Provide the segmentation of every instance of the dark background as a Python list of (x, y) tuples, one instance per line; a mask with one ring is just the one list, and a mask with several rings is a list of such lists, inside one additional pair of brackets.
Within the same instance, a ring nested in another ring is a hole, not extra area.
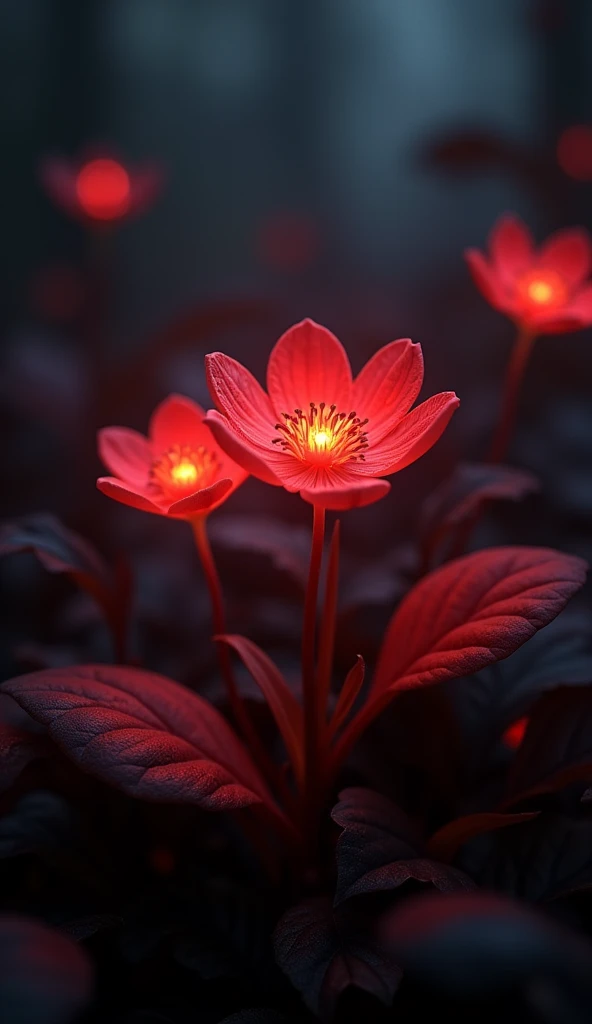
[[(161, 551), (190, 550), (183, 527), (115, 506), (93, 489), (101, 469), (94, 450), (96, 427), (115, 422), (145, 430), (153, 404), (175, 389), (208, 404), (203, 369), (203, 352), (223, 348), (262, 376), (271, 344), (288, 325), (308, 315), (332, 328), (348, 347), (355, 371), (380, 344), (404, 335), (422, 343), (427, 364), (423, 397), (440, 390), (456, 389), (462, 406), (436, 449), (395, 479), (389, 499), (345, 517), (345, 547), (375, 557), (405, 538), (416, 523), (419, 502), (460, 458), (482, 458), (487, 448), (514, 329), (475, 290), (463, 261), (463, 248), (483, 245), (496, 217), (510, 209), (524, 218), (540, 241), (555, 228), (592, 221), (592, 181), (575, 181), (557, 165), (556, 144), (565, 127), (590, 121), (592, 10), (586, 0), (553, 3), (530, 0), (210, 0), (31, 0), (2, 6), (1, 52), (4, 159), (2, 275), (3, 315), (0, 415), (4, 437), (1, 512), (5, 516), (48, 510), (91, 537), (107, 555), (156, 543)], [(592, 468), (591, 337), (589, 331), (538, 339), (522, 398), (519, 429), (509, 460), (542, 476), (543, 495), (491, 516), (475, 538), (475, 546), (502, 541), (550, 544), (591, 558)], [(40, 184), (39, 165), (51, 153), (76, 159), (98, 143), (131, 167), (154, 162), (164, 170), (163, 190), (150, 209), (101, 238), (54, 206)], [(249, 481), (219, 515), (248, 511), (307, 525), (309, 509), (280, 490)], [(106, 285), (90, 316), (79, 309), (97, 277)], [(109, 372), (99, 384), (97, 363)]]

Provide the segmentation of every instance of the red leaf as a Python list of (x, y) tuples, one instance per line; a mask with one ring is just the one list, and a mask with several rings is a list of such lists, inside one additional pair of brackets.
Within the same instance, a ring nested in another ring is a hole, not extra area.
[(390, 621), (381, 650), (373, 686), (374, 695), (411, 688), (469, 674), (509, 656), (538, 630), (551, 622), (585, 581), (586, 565), (582, 559), (544, 548), (500, 547), (477, 552), (455, 560), (427, 575), (406, 596)]
[(236, 651), (265, 697), (280, 732), (293, 765), (298, 776), (302, 767), (303, 731), (302, 709), (281, 673), (268, 656), (255, 644), (244, 636), (226, 634), (214, 638), (227, 644)]
[(469, 815), (454, 820), (441, 828), (432, 835), (428, 843), (428, 852), (434, 857), (445, 862), (452, 861), (458, 850), (464, 843), (477, 836), (496, 830), (521, 823), (537, 816), (539, 812), (527, 812), (512, 814), (489, 812), (482, 812)]
[(15, 678), (4, 684), (4, 688), (33, 718), (47, 726), (52, 739), (83, 769), (136, 797), (154, 801), (197, 804), (208, 809), (232, 809), (263, 801), (274, 810), (273, 803), (247, 753), (230, 727), (216, 709), (195, 694), (167, 678), (134, 668), (106, 665), (88, 665), (46, 670)]
[(365, 671), (365, 664), (363, 658), (357, 654), (356, 662), (347, 675), (338, 698), (332, 718), (330, 722), (330, 730), (332, 736), (336, 733), (347, 718), (364, 683)]

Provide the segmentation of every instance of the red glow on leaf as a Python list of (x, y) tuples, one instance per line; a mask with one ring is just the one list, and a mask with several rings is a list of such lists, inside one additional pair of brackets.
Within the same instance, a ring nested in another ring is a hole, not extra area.
[(529, 721), (528, 717), (522, 717), (506, 729), (503, 735), (503, 741), (507, 746), (513, 750), (517, 749), (522, 743)]
[(592, 181), (592, 126), (586, 125), (574, 125), (564, 130), (557, 141), (557, 162), (566, 175), (578, 181)]
[(129, 208), (131, 187), (128, 172), (113, 159), (95, 159), (84, 165), (78, 173), (76, 181), (76, 193), (81, 207), (88, 216), (94, 219), (107, 221), (116, 219), (126, 214)]

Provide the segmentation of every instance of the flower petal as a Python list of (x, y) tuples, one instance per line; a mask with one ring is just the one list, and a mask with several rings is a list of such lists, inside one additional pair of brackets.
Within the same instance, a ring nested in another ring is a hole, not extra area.
[(541, 248), (538, 255), (538, 261), (543, 266), (557, 272), (569, 285), (576, 287), (589, 275), (592, 267), (592, 246), (589, 235), (585, 230), (577, 228), (557, 232), (548, 239)]
[(304, 500), (323, 507), (328, 510), (343, 511), (368, 505), (386, 496), (390, 490), (389, 481), (372, 478), (352, 475), (342, 470), (332, 470), (313, 487), (301, 489), (300, 494)]
[(186, 445), (194, 447), (203, 446), (207, 448), (211, 438), (208, 428), (203, 424), (205, 414), (202, 407), (184, 395), (172, 394), (157, 406), (152, 415), (149, 427), (149, 434), (155, 454), (160, 454), (167, 451), (175, 445)]
[(216, 481), (212, 484), (170, 505), (166, 514), (175, 517), (185, 518), (203, 512), (210, 511), (228, 497), (233, 489), (232, 481), (228, 478)]
[(352, 382), (351, 368), (346, 352), (339, 341), (330, 331), (307, 318), (286, 331), (278, 341), (270, 354), (267, 372), (267, 387), (277, 418), (297, 408), (308, 409), (311, 402), (318, 404), (323, 401), (328, 405), (335, 403), (340, 411), (350, 412), (351, 408)]
[(528, 230), (521, 220), (512, 215), (506, 215), (500, 219), (494, 227), (490, 239), (490, 252), (494, 268), (498, 273), (503, 283), (508, 285), (520, 274), (528, 270), (533, 261), (535, 253), (532, 239)]
[(367, 449), (364, 462), (356, 463), (353, 472), (371, 476), (388, 476), (405, 468), (428, 451), (440, 437), (460, 403), (455, 393), (445, 392), (433, 396), (418, 406), (404, 418), (398, 427), (378, 444)]
[[(234, 432), (262, 449), (267, 450), (273, 437), (277, 419), (268, 396), (250, 372), (239, 362), (221, 353), (218, 352), (206, 355), (206, 375), (211, 396), (219, 410), (226, 415)], [(206, 422), (210, 425), (210, 420), (206, 416)]]
[(109, 477), (102, 477), (97, 480), (97, 488), (105, 495), (123, 504), (145, 511), (166, 516), (166, 510), (152, 502), (144, 493), (134, 490), (115, 478)]
[(230, 419), (215, 410), (208, 410), (205, 421), (210, 429), (217, 443), (224, 452), (247, 473), (268, 484), (280, 486), (280, 482), (265, 459), (267, 453), (260, 445), (256, 444), (243, 434), (236, 431), (231, 424)]
[(584, 322), (585, 327), (592, 322), (592, 285), (588, 285), (576, 293), (572, 301), (565, 308), (565, 312), (577, 314)]
[(369, 430), (373, 440), (379, 440), (396, 425), (409, 410), (419, 394), (423, 380), (423, 357), (420, 345), (412, 343), (410, 339), (401, 339), (390, 343), (381, 348), (370, 358), (356, 378), (353, 385), (353, 407), (359, 417), (369, 419)]
[(144, 487), (148, 481), (149, 473), (152, 460), (151, 446), (146, 438), (138, 432), (124, 427), (107, 427), (98, 431), (98, 452), (101, 460), (111, 473), (132, 485)]
[(493, 307), (499, 310), (510, 312), (510, 303), (501, 281), (496, 271), (485, 258), (479, 250), (470, 249), (465, 251), (465, 258), (474, 283), (485, 298)]
[(541, 312), (531, 325), (532, 329), (541, 334), (551, 334), (566, 333), (583, 329), (592, 324), (592, 284), (581, 290), (572, 301), (559, 308), (545, 314)]

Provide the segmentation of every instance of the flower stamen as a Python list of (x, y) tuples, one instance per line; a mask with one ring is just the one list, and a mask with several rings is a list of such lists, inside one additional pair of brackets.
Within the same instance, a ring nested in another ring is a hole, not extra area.
[(273, 439), (272, 443), (281, 446), (285, 452), (290, 454), (302, 461), (314, 465), (328, 467), (340, 465), (353, 460), (364, 460), (364, 451), (368, 446), (367, 434), (364, 428), (369, 419), (361, 420), (354, 410), (348, 414), (338, 411), (335, 404), (328, 406), (323, 401), (317, 405), (311, 401), (309, 410), (306, 414), (300, 409), (294, 409), (293, 413), (282, 413), (285, 423), (277, 423), (276, 428), (282, 436)]
[(194, 448), (188, 446), (174, 445), (151, 465), (150, 482), (166, 496), (178, 500), (182, 497), (212, 484), (219, 474), (221, 467), (217, 454), (201, 446)]

